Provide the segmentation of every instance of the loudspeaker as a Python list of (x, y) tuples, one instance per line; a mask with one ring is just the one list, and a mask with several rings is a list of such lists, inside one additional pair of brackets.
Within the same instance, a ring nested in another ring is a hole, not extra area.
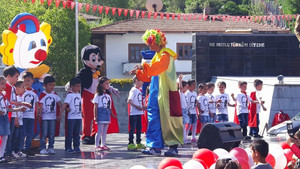
[(228, 151), (235, 147), (238, 147), (240, 143), (243, 138), (243, 136), (241, 132), (241, 127), (235, 123), (231, 122), (226, 122), (222, 123), (207, 123), (202, 130), (202, 131), (199, 136), (198, 141), (198, 148), (207, 148), (211, 150), (213, 150), (217, 148), (222, 148)]

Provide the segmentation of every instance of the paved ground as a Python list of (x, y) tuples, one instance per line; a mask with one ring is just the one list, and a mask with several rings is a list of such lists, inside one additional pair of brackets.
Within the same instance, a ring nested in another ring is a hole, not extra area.
[[(55, 147), (56, 155), (42, 155), (38, 154), (34, 157), (29, 157), (24, 159), (16, 160), (4, 164), (0, 164), (0, 169), (15, 168), (82, 168), (86, 168), (90, 169), (95, 168), (123, 169), (128, 169), (135, 165), (142, 165), (150, 169), (157, 168), (161, 160), (165, 158), (162, 154), (160, 157), (143, 155), (142, 153), (138, 152), (127, 152), (127, 143), (128, 135), (123, 133), (116, 134), (112, 134), (108, 135), (107, 145), (112, 149), (108, 152), (102, 152), (94, 153), (94, 145), (81, 145), (82, 153), (72, 154), (66, 154), (64, 151), (64, 137), (56, 137)], [(190, 145), (185, 145), (179, 148), (180, 156), (176, 157), (183, 163), (184, 163), (191, 159), (194, 152), (198, 149), (196, 144), (192, 144)], [(286, 140), (282, 137), (266, 137), (266, 141), (276, 143)], [(240, 147), (247, 147), (250, 143), (241, 143)], [(143, 135), (143, 140), (145, 140)]]

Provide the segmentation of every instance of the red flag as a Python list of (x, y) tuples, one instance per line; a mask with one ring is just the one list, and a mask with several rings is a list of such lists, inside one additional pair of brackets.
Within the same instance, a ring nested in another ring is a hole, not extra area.
[(130, 17), (132, 17), (134, 12), (134, 10), (130, 10)]
[(255, 23), (258, 19), (258, 16), (255, 16)]
[(205, 22), (208, 17), (208, 15), (206, 15), (204, 16), (204, 20)]
[(240, 20), (240, 16), (237, 16), (236, 19), (236, 21), (239, 21)]
[(288, 21), (289, 20), (288, 15), (285, 15), (286, 20)]
[(136, 11), (136, 18), (139, 18), (140, 10), (136, 10), (135, 13)]
[(188, 19), (188, 21), (190, 21), (192, 17), (192, 14), (189, 14)]
[(249, 18), (249, 16), (246, 16), (246, 22), (248, 22)]
[(227, 21), (230, 21), (230, 18), (232, 17), (228, 16), (227, 17)]
[(112, 11), (113, 17), (115, 15), (116, 9), (115, 7), (112, 7)]
[(27, 0), (24, 0), (24, 2), (27, 2)]
[(232, 16), (232, 20), (235, 21), (236, 17), (237, 16)]
[(89, 12), (90, 6), (90, 4), (86, 4), (86, 12)]
[(80, 11), (82, 9), (83, 3), (79, 3), (78, 6), (78, 10)]
[(63, 6), (64, 10), (67, 4), (67, 1), (63, 1)]
[(118, 16), (120, 16), (123, 10), (122, 8), (118, 8)]
[(105, 11), (106, 15), (107, 15), (110, 9), (111, 8), (106, 6), (105, 9)]
[(179, 21), (181, 17), (181, 14), (177, 14), (177, 17)]
[(166, 13), (166, 16), (169, 21), (170, 13)]
[(48, 0), (48, 6), (50, 6), (52, 2), (52, 0)]
[(97, 5), (93, 5), (92, 8), (93, 12), (95, 13), (97, 9)]
[(291, 14), (289, 14), (290, 20), (292, 20), (293, 19)]
[(266, 21), (267, 16), (263, 16), (263, 21)]
[(298, 15), (293, 15), (296, 20), (297, 16)]
[(226, 16), (224, 15), (222, 17), (224, 23), (226, 19)]
[(40, 0), (40, 1), (43, 6), (44, 1), (45, 0)]
[(254, 17), (252, 16), (250, 16), (250, 22), (252, 22)]
[(203, 15), (199, 14), (199, 21), (201, 21), (203, 17)]
[(245, 16), (242, 16), (242, 22), (246, 21), (245, 20)]
[(60, 0), (55, 0), (55, 3), (56, 7), (59, 7), (60, 3)]
[(75, 4), (75, 2), (71, 2), (71, 8), (73, 11)]
[(99, 10), (99, 12), (101, 15), (104, 7), (103, 6), (99, 6), (98, 8)]
[(174, 13), (172, 13), (172, 20), (174, 20), (176, 14)]
[(150, 11), (148, 11), (148, 18), (150, 18), (152, 14), (152, 12)]
[(160, 13), (160, 16), (162, 20), (164, 16), (164, 13)]
[(263, 17), (264, 16), (259, 16), (259, 23)]
[(35, 0), (32, 0), (33, 5), (35, 2)]
[(281, 18), (284, 19), (284, 15), (281, 15)]
[(275, 15), (273, 15), (272, 20), (273, 23), (276, 17), (275, 16)]
[(214, 15), (212, 16), (213, 20), (214, 22), (216, 17), (215, 15)]
[(186, 14), (183, 14), (183, 20), (187, 19), (186, 18)]
[(280, 21), (280, 15), (277, 15), (277, 20)]
[(197, 14), (193, 14), (193, 20), (194, 22), (197, 17)]
[(147, 12), (143, 11), (141, 13), (142, 18), (144, 18), (144, 17), (146, 13)]
[(124, 9), (124, 16), (127, 17), (128, 11), (128, 9)]
[(155, 20), (158, 14), (157, 12), (154, 12), (154, 18)]

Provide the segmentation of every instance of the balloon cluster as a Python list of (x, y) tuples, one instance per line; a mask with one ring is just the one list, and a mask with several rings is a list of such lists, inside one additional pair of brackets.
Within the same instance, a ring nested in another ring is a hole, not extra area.
[[(250, 169), (254, 164), (251, 154), (250, 148), (243, 149), (238, 147), (235, 147), (229, 153), (226, 149), (218, 148), (212, 151), (208, 149), (204, 148), (197, 150), (193, 155), (192, 159), (183, 164), (176, 158), (166, 158), (161, 161), (157, 169), (215, 169), (216, 161), (219, 159), (227, 159), (229, 158), (236, 162), (242, 169)], [(293, 160), (293, 153), (287, 143), (283, 142), (279, 144), (270, 144), (269, 147), (270, 152), (266, 158), (266, 161), (275, 169), (287, 169), (287, 164)], [(145, 166), (137, 165), (130, 169), (147, 169)]]

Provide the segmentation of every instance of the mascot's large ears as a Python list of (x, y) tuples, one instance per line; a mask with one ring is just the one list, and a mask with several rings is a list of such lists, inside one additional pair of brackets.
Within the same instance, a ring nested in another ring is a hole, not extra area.
[(9, 30), (4, 30), (3, 34), (2, 35), (3, 42), (0, 47), (0, 53), (1, 53), (3, 57), (2, 62), (7, 65), (13, 65), (14, 63), (13, 56), (13, 52), (16, 40), (17, 40), (17, 35), (13, 32)]
[(40, 26), (40, 30), (44, 33), (46, 37), (48, 42), (47, 47), (47, 55), (49, 51), (49, 47), (52, 42), (52, 38), (50, 34), (51, 32), (51, 25), (47, 23), (43, 22)]

